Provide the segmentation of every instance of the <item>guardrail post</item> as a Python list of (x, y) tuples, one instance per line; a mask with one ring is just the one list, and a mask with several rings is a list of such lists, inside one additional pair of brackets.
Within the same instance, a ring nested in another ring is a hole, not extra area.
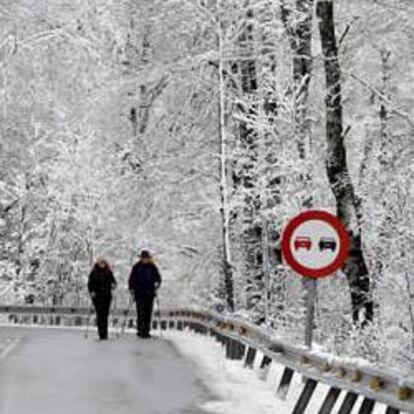
[(392, 407), (387, 407), (386, 413), (384, 414), (400, 414), (400, 411), (399, 410)]
[(236, 340), (229, 338), (228, 338), (226, 342), (226, 358), (230, 359), (231, 360), (242, 360), (245, 352), (245, 345)]
[(316, 381), (312, 379), (307, 379), (306, 383), (293, 411), (292, 414), (303, 414), (305, 411), (308, 405), (317, 385), (317, 381)]
[(358, 395), (352, 392), (348, 392), (342, 404), (338, 413), (339, 414), (350, 414), (355, 404), (358, 397)]
[(223, 336), (224, 341), (226, 357), (228, 359), (233, 359), (233, 347), (234, 343), (232, 339), (224, 337)]
[(220, 340), (218, 332), (212, 328), (210, 328), (210, 333), (211, 337), (213, 337), (216, 341), (221, 342), (221, 340)]
[(285, 367), (276, 393), (278, 397), (282, 400), (285, 400), (286, 397), (295, 371), (288, 367)]
[(249, 347), (246, 356), (244, 364), (244, 368), (245, 367), (252, 369), (253, 368), (255, 359), (257, 354), (257, 350), (254, 348), (250, 346)]
[(235, 359), (241, 360), (244, 358), (246, 351), (246, 346), (244, 343), (237, 341), (235, 341)]
[(207, 335), (208, 333), (208, 328), (201, 324), (198, 324), (199, 328), (199, 333), (202, 335)]
[(227, 338), (219, 333), (220, 332), (215, 332), (215, 336), (218, 342), (219, 342), (224, 346), (226, 346)]
[(375, 405), (375, 401), (371, 399), (367, 398), (364, 398), (363, 402), (358, 412), (358, 414), (371, 414), (373, 411)]
[(194, 329), (196, 333), (201, 334), (203, 333), (203, 328), (201, 324), (197, 322), (195, 322), (194, 325)]
[(223, 346), (227, 346), (226, 345), (228, 341), (228, 338), (221, 334), (222, 333), (217, 333), (217, 337), (218, 341), (222, 343)]
[(333, 387), (331, 387), (320, 409), (318, 414), (330, 414), (340, 394), (341, 390), (337, 388)]
[(260, 366), (260, 379), (264, 380), (264, 382), (267, 378), (270, 367), (270, 365), (272, 361), (272, 359), (266, 355), (263, 355), (263, 357)]

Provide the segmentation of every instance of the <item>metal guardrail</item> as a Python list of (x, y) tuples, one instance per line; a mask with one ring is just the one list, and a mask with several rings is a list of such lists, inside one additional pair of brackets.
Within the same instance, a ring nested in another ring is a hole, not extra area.
[[(244, 360), (245, 368), (253, 368), (258, 352), (263, 355), (259, 366), (265, 374), (273, 363), (281, 364), (284, 368), (280, 382), (277, 386), (277, 396), (282, 399), (286, 398), (294, 373), (301, 375), (304, 380), (304, 386), (292, 414), (304, 414), (318, 383), (331, 387), (319, 410), (319, 414), (330, 414), (341, 393), (346, 393), (338, 413), (342, 414), (350, 414), (359, 395), (364, 398), (358, 414), (371, 414), (377, 401), (387, 405), (386, 414), (414, 413), (414, 379), (400, 377), (384, 370), (344, 362), (331, 356), (324, 356), (302, 346), (297, 346), (272, 338), (269, 332), (248, 322), (211, 312), (192, 309), (169, 309), (162, 312), (160, 316), (161, 329), (190, 329), (198, 333), (213, 336), (224, 345), (227, 359)], [(62, 325), (81, 326), (89, 323), (91, 312), (90, 308), (18, 306), (4, 306), (0, 307), (0, 315), (5, 313), (8, 323)], [(129, 327), (134, 326), (135, 315), (130, 313), (125, 321), (127, 313), (125, 309), (116, 309), (112, 311), (110, 323), (114, 326), (126, 322)], [(153, 327), (158, 328), (158, 318), (154, 318)]]

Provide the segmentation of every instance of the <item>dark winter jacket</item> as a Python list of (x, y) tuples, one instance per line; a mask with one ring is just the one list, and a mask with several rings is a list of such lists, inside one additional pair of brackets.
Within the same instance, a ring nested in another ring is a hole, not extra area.
[(99, 266), (95, 266), (91, 272), (89, 276), (88, 285), (88, 290), (90, 294), (94, 293), (98, 297), (110, 297), (112, 290), (116, 287), (117, 283), (111, 270), (107, 268), (100, 268)]
[(155, 295), (155, 291), (161, 284), (162, 279), (157, 267), (152, 261), (146, 262), (142, 260), (135, 264), (131, 272), (129, 279), (129, 290), (134, 292), (135, 296), (151, 296)]

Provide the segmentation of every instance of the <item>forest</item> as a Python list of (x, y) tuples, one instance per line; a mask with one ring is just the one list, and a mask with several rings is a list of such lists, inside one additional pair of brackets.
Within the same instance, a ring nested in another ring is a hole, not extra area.
[(302, 341), (304, 325), (304, 280), (285, 265), (279, 239), (288, 220), (300, 212), (313, 208), (330, 211), (339, 217), (350, 235), (351, 247), (347, 264), (333, 276), (318, 280), (314, 341), (340, 356), (366, 358), (373, 362), (413, 370), (414, 364), (414, 193), (414, 2), (405, 0), (0, 0), (0, 299), (1, 303), (82, 306), (89, 302), (85, 282), (96, 257), (107, 257), (119, 281), (118, 306), (127, 301), (126, 280), (141, 249), (150, 249), (165, 279), (161, 296), (164, 306), (194, 305), (246, 318), (292, 341)]

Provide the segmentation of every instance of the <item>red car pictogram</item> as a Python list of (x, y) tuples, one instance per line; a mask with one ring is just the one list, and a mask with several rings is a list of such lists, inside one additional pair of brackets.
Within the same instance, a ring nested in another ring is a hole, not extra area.
[(295, 251), (296, 250), (298, 250), (302, 248), (307, 250), (310, 251), (312, 247), (312, 242), (310, 238), (305, 236), (299, 236), (295, 239), (294, 244)]

